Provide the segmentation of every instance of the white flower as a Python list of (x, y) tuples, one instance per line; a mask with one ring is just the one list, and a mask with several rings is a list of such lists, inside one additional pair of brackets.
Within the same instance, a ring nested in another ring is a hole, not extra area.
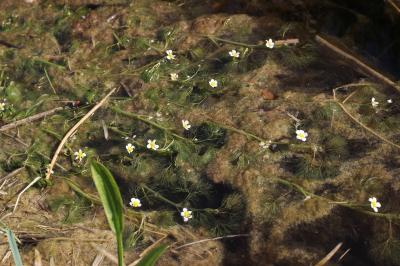
[(169, 60), (173, 60), (177, 57), (173, 54), (173, 51), (171, 50), (167, 50), (166, 53), (168, 55), (165, 57)]
[(188, 220), (192, 218), (192, 211), (190, 211), (186, 208), (183, 208), (182, 212), (180, 213), (184, 221), (184, 222), (188, 222)]
[(259, 146), (264, 149), (268, 149), (270, 147), (271, 141), (270, 140), (267, 142), (263, 142), (263, 141), (259, 143)]
[(171, 73), (170, 75), (170, 79), (173, 81), (177, 81), (179, 76), (178, 75), (177, 73)]
[(86, 157), (86, 153), (84, 153), (80, 148), (78, 151), (74, 153), (75, 159), (76, 160), (80, 162), (82, 161), (82, 159)]
[(218, 85), (218, 81), (214, 79), (212, 79), (209, 81), (209, 85), (213, 88), (216, 88)]
[(296, 138), (304, 142), (304, 140), (305, 142), (308, 135), (308, 133), (303, 130), (296, 130)]
[(388, 99), (387, 102), (388, 103), (390, 104), (393, 103), (392, 99)]
[(0, 111), (4, 111), (5, 109), (6, 103), (5, 102), (1, 102), (0, 105)]
[(148, 140), (147, 148), (149, 149), (156, 150), (159, 148), (159, 145), (156, 144), (156, 140)]
[(379, 105), (379, 101), (378, 103), (374, 97), (372, 97), (371, 100), (371, 104), (373, 108), (375, 108)]
[(274, 48), (274, 44), (275, 44), (273, 40), (271, 38), (267, 40), (266, 41), (265, 46), (271, 49)]
[(239, 58), (240, 54), (240, 53), (235, 50), (231, 50), (230, 52), (229, 50), (229, 54), (231, 57), (238, 58)]
[(189, 130), (191, 127), (191, 126), (188, 120), (182, 120), (182, 125), (185, 130)]
[(141, 204), (141, 203), (140, 199), (136, 198), (131, 198), (129, 205), (135, 208), (143, 206)]
[(381, 206), (381, 205), (377, 200), (375, 197), (371, 197), (373, 198), (369, 198), (371, 208), (375, 211), (373, 212), (378, 212), (378, 208), (382, 207)]
[(133, 152), (135, 148), (135, 146), (130, 143), (129, 142), (126, 146), (126, 149), (129, 154)]

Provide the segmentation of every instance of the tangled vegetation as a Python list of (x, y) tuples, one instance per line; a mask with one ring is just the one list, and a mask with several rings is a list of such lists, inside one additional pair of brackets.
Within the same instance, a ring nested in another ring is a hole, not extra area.
[[(399, 188), (397, 178), (399, 162), (399, 85), (384, 80), (372, 72), (362, 74), (349, 63), (336, 58), (343, 51), (336, 47), (332, 52), (320, 48), (327, 40), (314, 34), (303, 21), (288, 17), (289, 12), (267, 4), (266, 14), (254, 16), (249, 3), (249, 15), (230, 11), (225, 2), (210, 5), (211, 11), (195, 1), (139, 1), (131, 2), (73, 1), (67, 5), (61, 1), (5, 2), (0, 4), (0, 138), (1, 145), (0, 158), (1, 225), (11, 242), (13, 230), (24, 263), (40, 260), (66, 265), (85, 252), (78, 265), (91, 265), (105, 256), (115, 263), (117, 246), (109, 244), (112, 237), (101, 204), (105, 199), (97, 194), (90, 169), (91, 163), (98, 161), (105, 165), (114, 177), (122, 197), (125, 226), (118, 229), (118, 251), (123, 246), (126, 261), (135, 261), (161, 242), (169, 244), (169, 249), (161, 258), (160, 265), (212, 264), (243, 265), (250, 262), (254, 265), (309, 265), (318, 263), (340, 242), (332, 261), (340, 265), (399, 265)], [(79, 253), (66, 256), (64, 250)]]

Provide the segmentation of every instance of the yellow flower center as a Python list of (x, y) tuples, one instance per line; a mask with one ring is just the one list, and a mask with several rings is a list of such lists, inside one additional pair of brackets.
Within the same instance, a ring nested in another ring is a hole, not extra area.
[(183, 217), (185, 218), (189, 218), (191, 214), (190, 215), (189, 211), (185, 210), (184, 212), (183, 210)]

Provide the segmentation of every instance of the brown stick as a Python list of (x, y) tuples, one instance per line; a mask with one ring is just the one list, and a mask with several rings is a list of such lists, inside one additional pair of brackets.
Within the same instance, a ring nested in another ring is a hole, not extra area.
[(340, 248), (341, 247), (343, 243), (338, 243), (324, 258), (315, 265), (316, 266), (322, 266), (326, 264), (334, 255)]
[(1, 127), (0, 128), (0, 132), (9, 130), (17, 127), (21, 125), (35, 121), (45, 117), (53, 114), (64, 109), (64, 107), (56, 107), (56, 108), (37, 114), (31, 116), (14, 122), (7, 124)]
[(98, 103), (84, 116), (67, 132), (61, 141), (56, 150), (54, 154), (50, 164), (48, 168), (48, 170), (46, 174), (46, 179), (49, 179), (53, 168), (56, 163), (59, 154), (64, 145), (67, 141), (70, 136), (77, 130), (79, 126), (85, 122), (96, 110), (100, 108), (117, 88), (114, 88)]
[(318, 43), (319, 43), (330, 49), (343, 57), (359, 66), (361, 68), (369, 74), (374, 77), (378, 79), (384, 83), (392, 87), (398, 91), (400, 93), (400, 89), (398, 85), (393, 81), (389, 78), (375, 70), (360, 60), (341, 49), (322, 37), (318, 35), (317, 34), (315, 38)]
[(18, 168), (4, 176), (0, 178), (1, 181), (15, 176), (21, 172), (21, 171), (25, 169), (25, 166), (21, 166), (23, 167)]
[(399, 13), (400, 13), (400, 9), (399, 5), (395, 3), (395, 2), (391, 0), (387, 0), (388, 3)]
[(395, 147), (400, 149), (400, 145), (397, 144), (380, 135), (370, 128), (366, 126), (354, 117), (340, 101), (336, 100), (335, 101), (341, 108), (353, 121), (366, 130), (378, 138), (387, 143)]
[(175, 248), (174, 249), (174, 250), (178, 250), (182, 248), (194, 245), (204, 243), (202, 242), (213, 241), (229, 238), (243, 237), (247, 237), (251, 235), (247, 234), (239, 234), (237, 235), (229, 235), (218, 237), (206, 239), (204, 239), (196, 241), (182, 245)]
[(295, 45), (299, 43), (299, 39), (297, 38), (293, 38), (295, 39), (278, 40), (275, 41), (275, 45), (277, 46), (290, 45)]

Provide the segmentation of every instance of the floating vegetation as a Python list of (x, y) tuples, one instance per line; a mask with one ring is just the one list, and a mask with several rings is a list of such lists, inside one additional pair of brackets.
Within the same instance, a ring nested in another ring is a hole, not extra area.
[[(1, 228), (8, 236), (14, 258), (18, 261), (18, 248), (26, 265), (32, 262), (32, 254), (44, 264), (66, 265), (72, 263), (97, 266), (103, 258), (120, 264), (144, 265), (196, 264), (198, 259), (209, 265), (268, 265), (316, 265), (323, 260), (338, 264), (377, 265), (398, 265), (399, 190), (396, 166), (400, 147), (398, 83), (386, 71), (398, 76), (396, 67), (398, 20), (387, 9), (364, 3), (368, 8), (354, 8), (362, 4), (331, 3), (326, 1), (304, 3), (219, 2), (207, 6), (197, 1), (72, 1), (67, 5), (54, 1), (6, 1), (0, 2), (0, 192), (3, 209)], [(390, 62), (381, 72), (356, 53), (366, 55), (373, 63)], [(2, 262), (11, 263), (6, 254)], [(2, 253), (9, 254), (6, 245)], [(370, 50), (375, 46), (379, 53)]]

